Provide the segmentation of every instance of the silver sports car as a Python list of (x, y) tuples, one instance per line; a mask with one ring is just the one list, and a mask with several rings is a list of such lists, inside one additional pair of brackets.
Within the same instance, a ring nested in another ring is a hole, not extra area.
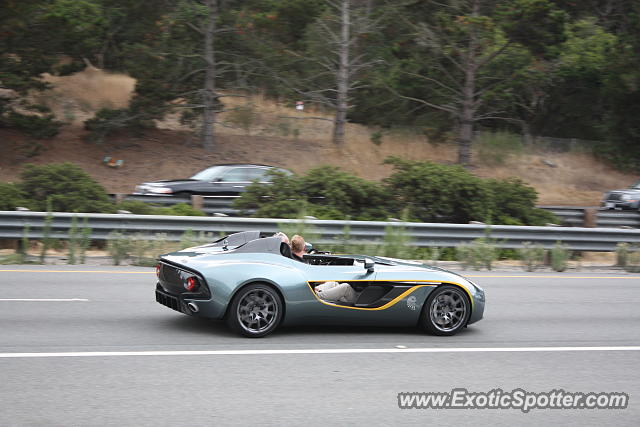
[[(280, 325), (323, 324), (399, 326), (418, 326), (435, 335), (452, 335), (483, 317), (485, 295), (483, 289), (460, 275), (416, 262), (388, 258), (353, 255), (307, 254), (302, 262), (291, 258), (289, 246), (278, 237), (262, 237), (259, 231), (249, 231), (229, 235), (210, 244), (162, 255), (157, 266), (156, 301), (181, 313), (215, 319), (224, 319), (232, 330), (249, 337), (262, 337), (272, 332)], [(339, 286), (348, 290), (345, 297), (330, 299), (321, 290), (328, 286)]]

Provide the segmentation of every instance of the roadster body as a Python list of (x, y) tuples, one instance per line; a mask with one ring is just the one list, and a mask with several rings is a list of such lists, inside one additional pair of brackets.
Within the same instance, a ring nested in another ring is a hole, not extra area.
[[(398, 326), (418, 326), (435, 335), (452, 335), (482, 318), (485, 304), (485, 292), (472, 282), (452, 272), (415, 262), (388, 258), (355, 255), (306, 254), (304, 263), (291, 258), (288, 245), (282, 242), (280, 237), (262, 237), (259, 231), (249, 231), (229, 235), (212, 243), (160, 256), (157, 268), (156, 302), (185, 314), (215, 319), (224, 319), (232, 330), (249, 337), (261, 337), (274, 331), (279, 325), (322, 324)], [(322, 297), (318, 287), (331, 282), (352, 288), (351, 299), (328, 300)]]

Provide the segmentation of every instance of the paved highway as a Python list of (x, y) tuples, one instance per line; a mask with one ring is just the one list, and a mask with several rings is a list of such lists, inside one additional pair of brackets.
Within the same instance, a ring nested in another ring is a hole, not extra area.
[[(566, 273), (561, 274), (468, 272), (487, 292), (486, 318), (454, 337), (433, 337), (412, 329), (325, 327), (284, 328), (264, 339), (252, 340), (233, 335), (224, 324), (184, 316), (154, 302), (155, 277), (151, 269), (128, 267), (0, 266), (0, 426), (50, 425), (71, 426), (140, 425), (216, 425), (239, 424), (278, 425), (320, 424), (419, 425), (438, 424), (515, 425), (638, 425), (640, 407), (640, 276), (625, 274)], [(625, 392), (630, 396), (627, 409), (534, 409), (526, 414), (516, 409), (398, 409), (398, 392), (444, 392), (463, 387), (475, 392), (521, 389), (538, 393), (561, 389), (572, 392)]]

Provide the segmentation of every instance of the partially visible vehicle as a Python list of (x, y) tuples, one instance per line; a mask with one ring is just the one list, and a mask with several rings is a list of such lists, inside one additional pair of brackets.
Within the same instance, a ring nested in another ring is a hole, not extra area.
[(634, 185), (627, 189), (614, 190), (606, 193), (605, 194), (601, 203), (601, 206), (606, 209), (627, 209), (640, 210), (640, 180), (634, 184)]
[(152, 182), (147, 182), (137, 185), (133, 194), (138, 195), (154, 195), (177, 196), (205, 195), (211, 196), (238, 195), (245, 191), (246, 187), (256, 181), (263, 184), (271, 184), (268, 172), (274, 170), (280, 171), (286, 174), (292, 174), (287, 170), (266, 165), (244, 164), (228, 164), (213, 166), (205, 169), (186, 179), (163, 180)]

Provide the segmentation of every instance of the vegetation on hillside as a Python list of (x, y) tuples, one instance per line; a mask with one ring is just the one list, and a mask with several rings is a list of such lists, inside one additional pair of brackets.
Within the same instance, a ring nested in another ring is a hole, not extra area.
[(156, 215), (201, 216), (205, 214), (189, 205), (182, 203), (166, 207), (159, 207), (136, 201), (124, 201), (116, 205), (103, 187), (78, 166), (72, 163), (67, 162), (42, 165), (26, 165), (21, 174), (21, 181), (17, 183), (0, 183), (0, 210), (12, 210), (21, 207), (36, 211), (91, 213), (114, 213), (119, 210), (137, 214)]
[(323, 167), (312, 169), (302, 176), (274, 173), (272, 186), (252, 184), (234, 204), (245, 212), (254, 211), (255, 217), (296, 218), (307, 215), (322, 219), (385, 220), (391, 217), (411, 221), (432, 222), (466, 223), (470, 221), (480, 221), (495, 224), (524, 225), (543, 225), (557, 220), (553, 214), (534, 207), (538, 195), (533, 188), (516, 179), (500, 180), (486, 180), (476, 177), (461, 167), (442, 165), (430, 162), (416, 162), (392, 157), (386, 161), (394, 166), (394, 173), (382, 183), (369, 182), (332, 167)]
[(41, 74), (66, 75), (82, 69), (89, 63), (102, 69), (124, 72), (136, 78), (135, 95), (127, 108), (103, 113), (86, 124), (96, 142), (112, 132), (153, 126), (153, 120), (164, 116), (179, 98), (184, 121), (204, 126), (209, 145), (214, 144), (216, 113), (226, 110), (225, 97), (258, 90), (293, 103), (300, 101), (334, 114), (334, 141), (350, 137), (340, 133), (345, 120), (386, 127), (412, 125), (437, 138), (450, 137), (458, 142), (460, 164), (469, 164), (474, 145), (474, 131), (481, 129), (516, 131), (527, 138), (546, 136), (603, 141), (596, 149), (598, 154), (637, 171), (640, 158), (640, 130), (637, 119), (640, 101), (640, 2), (619, 0), (577, 2), (542, 0), (482, 0), (401, 2), (384, 0), (181, 0), (170, 2), (162, 0), (10, 0), (3, 2), (0, 29), (0, 127), (18, 128), (39, 138), (53, 135), (59, 125), (48, 112), (24, 102), (26, 93), (45, 89)]

